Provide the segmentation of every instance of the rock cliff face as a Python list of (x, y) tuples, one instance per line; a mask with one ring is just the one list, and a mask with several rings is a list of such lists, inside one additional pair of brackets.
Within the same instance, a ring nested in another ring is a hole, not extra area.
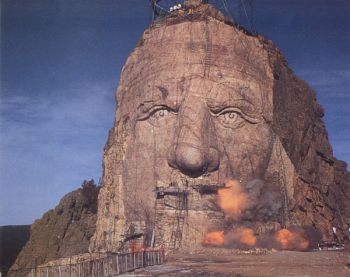
[[(64, 196), (55, 208), (45, 213), (41, 219), (35, 221), (31, 227), (29, 240), (17, 257), (16, 262), (12, 265), (11, 270), (28, 268), (32, 268), (43, 263), (60, 258), (82, 253), (87, 252), (90, 239), (95, 231), (97, 208), (97, 200), (99, 189), (95, 184), (93, 180), (89, 181), (84, 181), (82, 188), (76, 190)], [(18, 276), (19, 273), (13, 276)]]
[[(145, 31), (138, 45), (130, 55), (123, 69), (117, 93), (117, 109), (115, 125), (110, 131), (104, 154), (103, 186), (99, 198), (98, 216), (96, 232), (90, 243), (90, 251), (116, 251), (136, 243), (147, 245), (162, 245), (168, 248), (200, 248), (205, 233), (211, 230), (226, 229), (247, 226), (257, 235), (293, 225), (314, 230), (320, 234), (323, 240), (345, 240), (347, 227), (350, 223), (349, 196), (350, 185), (345, 163), (336, 160), (333, 156), (322, 117), (324, 112), (311, 88), (303, 81), (296, 77), (279, 51), (271, 42), (259, 36), (252, 36), (234, 26), (219, 12), (206, 3), (174, 12)], [(228, 180), (237, 180), (250, 201), (237, 217), (232, 218), (217, 206), (217, 193)], [(334, 235), (333, 226), (338, 230)]]
[[(90, 251), (115, 251), (136, 243), (186, 249), (199, 247), (207, 230), (228, 229), (238, 225), (247, 226), (257, 235), (293, 225), (309, 228), (320, 233), (323, 240), (344, 240), (346, 227), (350, 224), (350, 185), (345, 163), (336, 160), (333, 156), (322, 117), (324, 112), (311, 88), (303, 81), (296, 77), (279, 51), (271, 42), (259, 36), (253, 36), (231, 24), (222, 14), (208, 4), (200, 4), (174, 12), (145, 31), (138, 45), (130, 55), (123, 69), (119, 86), (116, 95), (118, 104), (115, 125), (110, 131), (104, 154), (103, 186), (99, 196), (98, 216), (96, 231), (90, 245)], [(250, 201), (236, 218), (229, 217), (217, 204), (218, 192), (228, 180), (237, 180)], [(337, 227), (336, 235), (331, 231)]]

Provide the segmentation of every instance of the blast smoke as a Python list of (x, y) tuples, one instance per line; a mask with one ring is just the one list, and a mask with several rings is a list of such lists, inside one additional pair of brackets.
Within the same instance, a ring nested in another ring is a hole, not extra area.
[(239, 227), (237, 228), (232, 230), (228, 232), (227, 233), (225, 237), (225, 245), (226, 245), (230, 247), (239, 247), (246, 246), (251, 247), (256, 245), (257, 241), (257, 239), (252, 229), (245, 227)]
[(277, 231), (274, 236), (275, 240), (279, 243), (280, 248), (284, 250), (298, 250), (302, 251), (307, 249), (309, 245), (309, 241), (304, 237), (304, 233), (303, 232), (299, 230), (282, 229), (278, 231)]
[(252, 222), (277, 221), (280, 217), (282, 206), (281, 199), (283, 198), (277, 188), (271, 187), (263, 181), (258, 179), (256, 179), (247, 183), (244, 187), (237, 180), (227, 180), (225, 188), (218, 189), (218, 206), (224, 211), (227, 218), (236, 221), (250, 221)]
[(257, 239), (252, 229), (244, 227), (240, 227), (238, 228), (224, 233), (224, 231), (214, 231), (206, 233), (204, 238), (201, 244), (208, 246), (214, 246), (219, 247), (224, 246), (226, 247), (247, 246), (251, 247), (256, 245)]
[(221, 209), (228, 215), (234, 219), (239, 219), (241, 216), (244, 210), (246, 210), (250, 205), (247, 194), (243, 191), (241, 187), (239, 182), (234, 180), (230, 180), (226, 183), (226, 187), (218, 190), (218, 203)]
[(246, 227), (256, 222), (268, 222), (270, 219), (276, 222), (282, 207), (280, 194), (277, 191), (270, 188), (261, 180), (254, 180), (246, 184), (244, 189), (239, 182), (234, 180), (228, 180), (224, 188), (218, 190), (218, 206), (225, 212), (227, 221), (231, 221), (231, 226), (234, 221), (235, 228), (231, 227), (206, 233), (202, 242), (204, 246), (227, 247), (244, 247), (244, 248), (257, 246), (270, 247), (286, 250), (298, 250), (302, 251), (308, 249), (309, 243), (303, 229), (296, 227), (292, 227), (287, 229), (283, 229), (266, 233), (262, 236), (257, 237), (253, 229)]
[(224, 245), (224, 231), (212, 231), (214, 232), (210, 232), (206, 233), (204, 238), (202, 242), (203, 245), (214, 246), (220, 246)]

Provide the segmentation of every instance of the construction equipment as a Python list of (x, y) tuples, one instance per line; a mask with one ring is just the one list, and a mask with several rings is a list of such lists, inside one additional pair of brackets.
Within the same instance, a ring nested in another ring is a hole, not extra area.
[[(183, 227), (185, 219), (188, 214), (188, 199), (189, 191), (186, 189), (172, 184), (168, 187), (156, 187), (155, 194), (156, 192), (156, 207), (155, 211), (156, 215), (156, 219), (162, 226), (165, 222), (162, 223), (162, 218), (165, 213), (169, 212), (173, 212), (171, 225), (171, 232), (169, 246), (172, 249), (176, 249), (181, 247)], [(157, 226), (162, 229), (159, 225)]]
[[(184, 4), (178, 3), (182, 1), (160, 0), (150, 0), (153, 15), (152, 17), (152, 21), (159, 20), (159, 18), (163, 18), (167, 15), (179, 9), (184, 9), (187, 15), (193, 14), (195, 9), (202, 4), (206, 4), (209, 3), (215, 6), (229, 17), (232, 23), (236, 25), (240, 28), (244, 29), (244, 24), (251, 34), (256, 34), (253, 22), (253, 7), (252, 0), (234, 0), (230, 1), (224, 0), (214, 0), (210, 1), (206, 0), (184, 0), (183, 3)], [(238, 20), (233, 11), (237, 11), (239, 14)]]

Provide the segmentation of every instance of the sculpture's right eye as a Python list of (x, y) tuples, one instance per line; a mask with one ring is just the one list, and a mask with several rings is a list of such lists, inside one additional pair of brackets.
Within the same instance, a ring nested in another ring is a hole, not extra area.
[(161, 110), (157, 110), (153, 112), (150, 116), (157, 120), (159, 120), (163, 119), (168, 116), (169, 116), (169, 112), (170, 114), (169, 110), (165, 109), (159, 109)]
[(138, 118), (139, 121), (147, 120), (148, 122), (154, 126), (157, 126), (166, 125), (177, 113), (172, 109), (167, 106), (162, 105), (160, 106), (155, 106)]

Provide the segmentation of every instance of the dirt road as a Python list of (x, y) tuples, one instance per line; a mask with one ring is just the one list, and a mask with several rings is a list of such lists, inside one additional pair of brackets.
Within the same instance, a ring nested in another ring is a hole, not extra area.
[(248, 277), (255, 277), (260, 276), (265, 277), (269, 276), (287, 277), (291, 276), (298, 277), (330, 277), (350, 277), (350, 252), (334, 251), (304, 252), (285, 251), (258, 253), (246, 253), (240, 254), (227, 252), (215, 251), (210, 254), (206, 253), (169, 255), (165, 264), (142, 269), (126, 276), (225, 276)]

